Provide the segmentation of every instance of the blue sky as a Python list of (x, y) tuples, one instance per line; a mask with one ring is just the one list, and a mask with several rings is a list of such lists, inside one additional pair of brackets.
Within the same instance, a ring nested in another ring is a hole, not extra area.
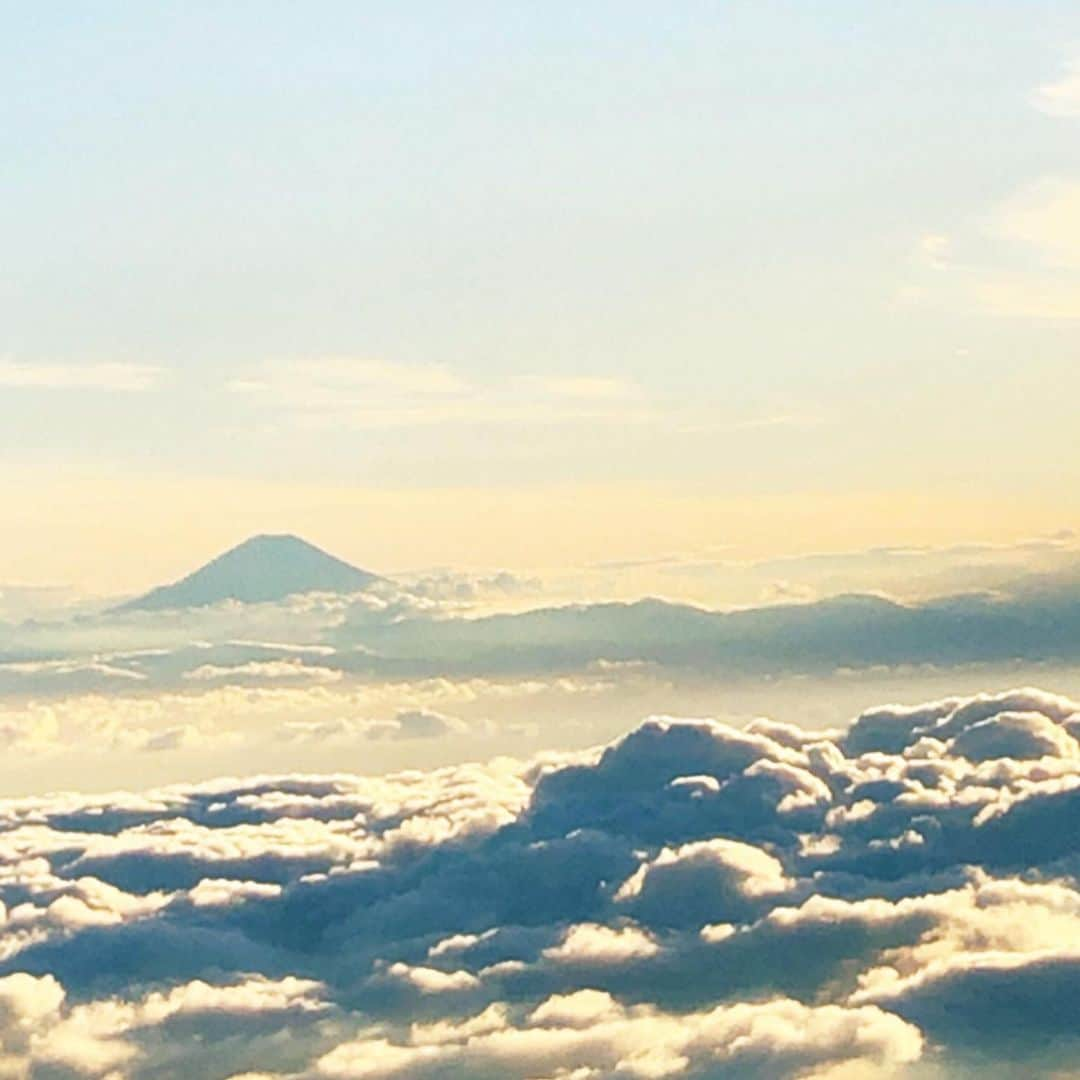
[[(869, 1080), (1064, 1075), (1080, 1057), (1073, 1004), (1080, 993), (1080, 468), (1075, 423), (1080, 382), (1080, 5), (1062, 0), (441, 2), (0, 0), (0, 844), (0, 1074), (134, 1080), (385, 1080), (765, 1077)], [(309, 548), (265, 538), (177, 593), (201, 607), (113, 606), (259, 533), (295, 533), (382, 577), (355, 594)]]
[[(684, 3), (317, 5), (88, 3), (37, 8), (11, 4), (0, 55), (7, 146), (0, 217), (6, 256), (0, 287), (0, 486), (58, 504), (74, 469), (123, 506), (154, 490), (153, 518), (178, 542), (211, 542), (175, 511), (199, 485), (214, 506), (214, 543), (258, 526), (303, 530), (311, 514), (287, 509), (267, 521), (253, 492), (280, 487), (282, 508), (316, 484), (342, 492), (416, 493), (410, 514), (377, 523), (419, 559), (401, 534), (433, 491), (528, 492), (579, 486), (625, 500), (628, 489), (729, 499), (830, 496), (865, 505), (929, 490), (940, 507), (1004, 497), (1032, 505), (1034, 531), (1077, 522), (1072, 424), (1080, 284), (1080, 89), (1068, 74), (1080, 48), (1080, 13), (1068, 3), (834, 4)], [(34, 550), (8, 549), (21, 578), (55, 579), (63, 566), (41, 555), (41, 537), (79, 514), (48, 514), (23, 505)], [(107, 575), (110, 540), (92, 511), (84, 519)], [(332, 540), (353, 527), (328, 509), (315, 523)], [(955, 538), (972, 538), (960, 511)]]

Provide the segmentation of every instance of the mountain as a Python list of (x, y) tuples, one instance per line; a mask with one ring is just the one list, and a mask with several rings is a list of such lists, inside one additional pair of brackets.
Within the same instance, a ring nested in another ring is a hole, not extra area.
[(230, 600), (252, 603), (278, 601), (292, 595), (311, 592), (353, 593), (363, 590), (380, 580), (378, 576), (353, 566), (294, 535), (259, 535), (248, 539), (177, 582), (159, 587), (114, 609), (118, 611), (151, 611), (200, 607)]
[(1025, 600), (968, 595), (912, 606), (869, 595), (841, 595), (813, 603), (719, 612), (654, 599), (552, 608), (467, 619), (402, 619), (381, 623), (349, 614), (327, 637), (344, 650), (361, 644), (367, 651), (348, 654), (358, 669), (391, 665), (404, 674), (521, 675), (575, 670), (596, 662), (643, 662), (728, 675), (766, 675), (781, 672), (812, 674), (847, 668), (932, 664), (945, 665), (1046, 660), (1065, 661), (1080, 658), (1080, 596), (1067, 603), (1054, 596)]
[(387, 661), (425, 665), (425, 670), (465, 672), (496, 671), (515, 673), (570, 668), (597, 661), (637, 661), (729, 671), (810, 670), (847, 663), (865, 665), (920, 652), (919, 635), (933, 619), (921, 612), (872, 596), (840, 596), (813, 604), (785, 605), (723, 613), (657, 599), (576, 605), (466, 619), (407, 619), (373, 624), (368, 618), (354, 625), (349, 615), (330, 636), (341, 647), (360, 644)]

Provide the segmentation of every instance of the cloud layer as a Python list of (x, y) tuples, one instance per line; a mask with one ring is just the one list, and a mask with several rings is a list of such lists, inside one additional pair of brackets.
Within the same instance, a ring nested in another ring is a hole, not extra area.
[[(1074, 662), (1080, 657), (1080, 570), (1071, 536), (1059, 542), (1043, 541), (1055, 557), (1042, 572), (1020, 575), (999, 565), (968, 567), (986, 589), (903, 604), (877, 594), (839, 594), (811, 603), (790, 602), (801, 590), (788, 582), (769, 605), (722, 611), (657, 599), (548, 606), (486, 614), (475, 598), (477, 587), (511, 595), (520, 582), (506, 574), (475, 583), (431, 576), (414, 582), (378, 581), (356, 593), (309, 592), (274, 602), (244, 603), (231, 600), (181, 610), (89, 612), (64, 620), (0, 624), (0, 696), (57, 695), (130, 688), (184, 690), (213, 686), (271, 687), (328, 684), (346, 679), (521, 678), (579, 673), (597, 665), (639, 664), (724, 675), (812, 674), (916, 664), (946, 667), (977, 663)], [(894, 552), (870, 559), (870, 565), (915, 559), (915, 555)], [(777, 561), (761, 580), (774, 579), (786, 568)], [(849, 558), (819, 556), (814, 564)]]
[[(1080, 986), (1080, 898), (1076, 820), (1080, 814), (1080, 705), (1040, 690), (1019, 691), (868, 710), (844, 730), (817, 732), (762, 719), (740, 730), (712, 720), (651, 719), (602, 750), (364, 779), (353, 775), (248, 777), (134, 793), (13, 799), (0, 804), (0, 1077), (410, 1078), (803, 1077), (1029, 1074), (1060, 1067), (1080, 1051), (1070, 1004)], [(439, 727), (448, 718), (419, 713), (397, 718), (401, 726)]]

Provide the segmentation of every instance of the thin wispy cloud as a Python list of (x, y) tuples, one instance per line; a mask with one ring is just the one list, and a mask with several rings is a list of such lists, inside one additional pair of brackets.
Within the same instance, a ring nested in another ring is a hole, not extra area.
[[(947, 233), (938, 229), (924, 233), (913, 246), (912, 269), (914, 277), (899, 288), (895, 299), (904, 307), (944, 305), (999, 317), (1071, 322), (1080, 316), (1080, 178), (1064, 172), (1033, 177)], [(1068, 60), (1061, 75), (1037, 87), (1030, 97), (1031, 106), (1048, 116), (1069, 120), (1080, 118), (1080, 55)]]
[(949, 236), (941, 233), (928, 233), (920, 237), (917, 247), (917, 258), (933, 266), (946, 266), (952, 250), (952, 244)]
[(644, 388), (633, 382), (613, 377), (588, 376), (550, 377), (546, 376), (525, 376), (515, 381), (523, 387), (534, 389), (537, 393), (559, 398), (590, 400), (622, 401), (644, 397)]
[(500, 425), (536, 422), (547, 423), (616, 420), (625, 423), (645, 423), (652, 414), (638, 385), (607, 377), (567, 377), (528, 376), (496, 378), (488, 381), (464, 378), (443, 365), (395, 363), (349, 358), (336, 358), (267, 364), (251, 374), (229, 380), (226, 388), (262, 407), (281, 411), (308, 425), (371, 428), (387, 428), (440, 425)]
[(990, 225), (1000, 235), (1036, 253), (1052, 266), (1080, 267), (1080, 179), (1065, 177), (1047, 177), (1029, 185), (999, 205), (993, 212)]
[(977, 270), (972, 277), (972, 295), (980, 307), (997, 315), (1071, 322), (1080, 318), (1080, 177), (1050, 176), (1030, 183), (996, 206), (987, 217), (987, 234), (1001, 245), (1000, 265)]
[(1049, 116), (1065, 118), (1080, 118), (1080, 56), (1072, 58), (1067, 64), (1064, 73), (1058, 78), (1038, 87), (1031, 97), (1031, 101), (1035, 108)]
[[(902, 286), (897, 297), (904, 305), (945, 304), (1001, 317), (1069, 321), (1080, 318), (1080, 178), (1066, 173), (1034, 177), (978, 214), (973, 221), (956, 229), (954, 236), (938, 231), (924, 233), (915, 246), (914, 269), (931, 275)], [(1039, 86), (1030, 96), (1032, 106), (1048, 116), (1069, 120), (1080, 118), (1080, 55), (1069, 60), (1060, 76)]]
[(1032, 181), (986, 209), (952, 235), (930, 232), (917, 239), (911, 262), (912, 278), (900, 289), (897, 298), (902, 305), (941, 305), (1003, 317), (1072, 320), (1080, 317), (1080, 179), (1068, 176), (1047, 176)]
[(231, 392), (263, 397), (297, 408), (328, 408), (340, 403), (342, 394), (351, 399), (367, 393), (382, 397), (424, 397), (437, 398), (460, 395), (469, 388), (444, 365), (399, 364), (360, 358), (325, 358), (292, 363), (268, 364), (249, 376), (231, 379), (226, 385)]
[(12, 389), (71, 391), (94, 390), (127, 393), (136, 393), (151, 390), (157, 383), (161, 373), (159, 368), (147, 365), (112, 362), (84, 364), (19, 362), (12, 360), (0, 360), (0, 386)]
[(301, 426), (379, 429), (437, 426), (619, 425), (629, 427), (661, 426), (683, 435), (736, 433), (761, 429), (812, 426), (820, 422), (817, 418), (787, 412), (730, 419), (708, 402), (689, 402), (659, 393), (634, 380), (606, 375), (512, 375), (481, 380), (457, 375), (447, 367), (341, 358), (268, 364), (227, 381), (225, 388), (256, 406), (286, 416)]

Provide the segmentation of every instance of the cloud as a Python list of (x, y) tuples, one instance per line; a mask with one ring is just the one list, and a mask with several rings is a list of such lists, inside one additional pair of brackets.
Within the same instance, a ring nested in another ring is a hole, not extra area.
[(812, 552), (753, 561), (732, 559), (719, 550), (679, 553), (658, 557), (598, 564), (588, 567), (588, 587), (580, 592), (595, 599), (599, 595), (640, 596), (643, 591), (655, 591), (672, 598), (680, 594), (699, 603), (702, 597), (715, 597), (717, 605), (730, 608), (809, 600), (859, 592), (875, 592), (909, 603), (978, 590), (998, 590), (1026, 573), (1066, 570), (1080, 559), (1075, 537), (1066, 529), (1053, 535), (1021, 538), (1012, 543), (971, 543), (936, 546), (877, 546), (865, 549)]
[(716, 721), (656, 717), (597, 751), (381, 777), (269, 775), (98, 796), (66, 795), (0, 800), (0, 1062), (9, 1075), (78, 1075), (139, 1080), (158, 1075), (431, 1078), (714, 1077), (897, 1076), (910, 1066), (952, 1076), (993, 1066), (1008, 1074), (1045, 1074), (1069, 1065), (1079, 1048), (1067, 1003), (1080, 985), (1080, 759), (1075, 751), (1080, 705), (1046, 691), (1023, 689), (866, 710), (848, 729), (821, 733), (762, 719), (743, 731)]
[(642, 397), (642, 390), (638, 385), (624, 380), (608, 377), (570, 376), (566, 377), (526, 376), (521, 381), (545, 394), (557, 397), (598, 400), (614, 400)]
[(203, 682), (220, 681), (235, 685), (250, 681), (256, 683), (295, 680), (328, 683), (339, 681), (343, 676), (342, 671), (304, 662), (300, 659), (290, 657), (285, 659), (260, 661), (253, 660), (243, 664), (225, 665), (204, 664), (182, 673), (184, 679)]
[(655, 925), (692, 925), (748, 919), (758, 910), (776, 903), (776, 895), (792, 887), (779, 860), (757, 847), (736, 841), (717, 838), (664, 849), (656, 856), (643, 863), (615, 894), (615, 900), (626, 904), (629, 910)]
[(397, 575), (396, 580), (415, 597), (439, 603), (447, 613), (458, 611), (476, 612), (502, 610), (509, 605), (534, 605), (546, 596), (544, 582), (536, 576), (525, 576), (504, 570), (479, 574), (443, 569)]
[(1069, 178), (1049, 177), (1031, 184), (999, 206), (994, 213), (994, 226), (997, 232), (1009, 240), (1038, 252), (1050, 267), (1074, 269), (1080, 268), (1080, 182)]
[(609, 996), (583, 991), (547, 999), (519, 1026), (505, 1023), (481, 1034), (448, 1031), (445, 1040), (437, 1044), (393, 1044), (384, 1039), (362, 1039), (338, 1047), (317, 1061), (318, 1076), (341, 1078), (366, 1077), (395, 1080), (447, 1077), (588, 1077), (621, 1076), (651, 1080), (667, 1077), (710, 1078), (803, 1075), (822, 1066), (855, 1061), (870, 1076), (874, 1067), (902, 1064), (918, 1057), (922, 1042), (917, 1029), (875, 1008), (848, 1010), (833, 1007), (809, 1008), (788, 1000), (675, 1016), (648, 1009), (627, 1010)]
[(919, 604), (901, 604), (877, 595), (843, 595), (816, 602), (720, 612), (655, 599), (547, 608), (473, 618), (404, 618), (393, 621), (373, 620), (368, 611), (350, 612), (327, 636), (343, 650), (362, 644), (375, 664), (395, 664), (415, 674), (530, 676), (543, 673), (579, 671), (596, 662), (645, 662), (668, 668), (705, 670), (743, 676), (777, 672), (830, 673), (837, 670), (930, 663), (940, 666), (1009, 661), (1074, 658), (1079, 655), (1075, 630), (1080, 623), (1080, 590), (1058, 594), (967, 593)]
[[(869, 680), (895, 683), (908, 671), (940, 692), (947, 668), (961, 668), (965, 687), (977, 684), (989, 664), (1036, 679), (1033, 669), (1079, 656), (1080, 592), (1074, 570), (1019, 576), (992, 594), (970, 594), (932, 603), (901, 604), (878, 597), (845, 597), (814, 603), (720, 612), (658, 601), (563, 606), (495, 616), (462, 616), (432, 597), (418, 597), (393, 585), (371, 597), (304, 595), (279, 604), (231, 605), (193, 613), (80, 616), (63, 623), (0, 628), (0, 745), (5, 751), (2, 773), (8, 791), (122, 784), (129, 770), (146, 769), (152, 782), (250, 769), (394, 769), (492, 753), (529, 753), (540, 746), (581, 745), (616, 730), (623, 701), (638, 714), (662, 706), (675, 691), (708, 708), (704, 687), (725, 680), (725, 709), (747, 716), (765, 700), (791, 697), (798, 717), (823, 707), (833, 723)], [(766, 756), (765, 765), (714, 793), (704, 772), (677, 776), (664, 811), (672, 820), (706, 804), (718, 819), (742, 812), (762, 830), (787, 818), (812, 820), (823, 802), (819, 784), (794, 757), (781, 769)], [(830, 702), (801, 701), (796, 679), (803, 674), (851, 684)], [(954, 756), (979, 755), (978, 740), (1038, 721), (1001, 720), (950, 748)], [(765, 736), (798, 753), (790, 733), (758, 726), (739, 737)], [(1063, 553), (1072, 537), (1033, 539), (1032, 548)], [(1059, 758), (1075, 733), (1044, 730)], [(883, 559), (920, 561), (925, 555), (891, 550)], [(903, 748), (902, 717), (880, 721), (895, 730)], [(856, 728), (863, 735), (876, 720), (869, 713)], [(672, 834), (672, 847), (697, 838)], [(759, 700), (739, 705), (731, 699), (752, 695)]]
[(33, 363), (0, 360), (0, 386), (12, 389), (98, 391), (133, 393), (148, 391), (154, 387), (160, 374), (159, 369), (151, 366), (115, 362), (80, 364)]
[[(1061, 320), (1075, 320), (1080, 289), (1080, 182), (1072, 175), (1052, 175), (1035, 179), (984, 212), (976, 223), (957, 233), (946, 248), (921, 243), (919, 265), (915, 270), (917, 284), (906, 285), (901, 298), (914, 303), (943, 302), (953, 306), (1000, 316)], [(1057, 99), (1061, 108), (1066, 103), (1064, 93)]]
[(134, 999), (111, 998), (87, 1003), (69, 1003), (61, 986), (49, 976), (35, 978), (17, 974), (0, 979), (0, 1064), (10, 1076), (47, 1075), (106, 1077), (145, 1075), (143, 1042), (160, 1044), (164, 1033), (175, 1032), (172, 1038), (182, 1038), (185, 1024), (213, 1021), (219, 1038), (226, 1035), (226, 1046), (202, 1048), (189, 1042), (185, 1057), (192, 1072), (207, 1075), (199, 1070), (199, 1058), (213, 1071), (215, 1062), (230, 1058), (226, 1034), (270, 1021), (287, 1026), (290, 1015), (316, 1014), (327, 1008), (318, 998), (318, 983), (291, 978), (275, 981), (254, 978), (230, 984), (212, 985), (198, 980), (163, 991), (154, 991)]
[(271, 365), (228, 382), (228, 389), (256, 404), (285, 412), (307, 426), (340, 426), (376, 429), (469, 423), (503, 426), (507, 424), (609, 422), (639, 423), (654, 419), (638, 386), (606, 375), (553, 378), (545, 376), (506, 378), (484, 384), (467, 381), (442, 365), (399, 364), (352, 358), (333, 358)]
[[(664, 677), (664, 669), (746, 675), (805, 673), (929, 663), (939, 666), (1075, 658), (1080, 622), (1080, 575), (1075, 538), (1065, 534), (1004, 546), (978, 545), (949, 549), (896, 549), (831, 553), (753, 564), (697, 563), (705, 581), (715, 572), (769, 605), (721, 611), (654, 599), (539, 607), (538, 582), (498, 573), (475, 576), (436, 572), (401, 582), (382, 581), (363, 594), (310, 593), (271, 603), (225, 602), (190, 611), (84, 613), (65, 619), (0, 626), (0, 696), (59, 699), (93, 693), (167, 693), (173, 699), (205, 689), (270, 691), (341, 686), (339, 717), (388, 715), (348, 705), (360, 685), (416, 684), (444, 679), (464, 688), (469, 682), (514, 685), (507, 693), (544, 693), (559, 678), (562, 692), (602, 693), (635, 677)], [(948, 590), (948, 597), (900, 603), (880, 595), (847, 594), (806, 602), (844, 582), (897, 579), (916, 576)], [(692, 563), (675, 558), (652, 573), (690, 574)], [(440, 702), (409, 697), (392, 705), (442, 710)], [(311, 715), (296, 698), (304, 722), (331, 718)], [(979, 591), (953, 589), (962, 582)], [(328, 694), (309, 698), (328, 704)]]
[(270, 365), (259, 376), (229, 381), (228, 388), (236, 393), (269, 395), (300, 408), (335, 406), (335, 398), (342, 393), (357, 394), (384, 393), (402, 395), (433, 396), (458, 395), (467, 389), (466, 385), (444, 365), (395, 364), (377, 360), (357, 358), (327, 358), (295, 363)]
[[(937, 233), (926, 234), (919, 243), (919, 263), (930, 274), (903, 287), (900, 298), (921, 304), (929, 297), (1000, 316), (1073, 321), (1077, 316), (1080, 286), (1080, 185), (1073, 176), (1046, 176), (1032, 182), (992, 209), (965, 235), (947, 237)], [(1071, 56), (1058, 77), (1037, 87), (1029, 98), (1031, 105), (1046, 116), (1064, 119), (1080, 118), (1080, 58)]]
[(1038, 759), (1043, 757), (1066, 758), (1077, 756), (1080, 750), (1073, 736), (1048, 717), (1038, 712), (1000, 712), (963, 730), (950, 743), (953, 752), (976, 762), (1005, 758), (1021, 760)]
[(1080, 118), (1080, 59), (1073, 58), (1066, 66), (1064, 73), (1056, 80), (1040, 86), (1032, 96), (1032, 104), (1040, 111), (1050, 116), (1064, 118)]
[(619, 376), (596, 374), (558, 376), (533, 374), (491, 378), (485, 381), (466, 380), (443, 366), (389, 363), (350, 358), (270, 363), (227, 381), (227, 389), (257, 407), (288, 417), (295, 424), (309, 428), (357, 428), (371, 431), (439, 426), (523, 427), (577, 425), (609, 425), (662, 428), (684, 434), (732, 434), (761, 429), (814, 426), (817, 418), (783, 413), (748, 418), (719, 417), (715, 405), (662, 399), (648, 388)]
[(386, 972), (389, 977), (402, 980), (417, 988), (423, 994), (445, 993), (476, 988), (480, 985), (478, 978), (466, 971), (454, 971), (448, 972), (433, 968), (420, 966), (412, 966), (399, 962), (390, 966)]
[(65, 585), (27, 585), (16, 583), (0, 583), (0, 620), (19, 622), (34, 618), (56, 617), (78, 612), (82, 608), (93, 604), (92, 600), (75, 589)]
[(613, 928), (595, 924), (579, 924), (568, 929), (557, 946), (545, 950), (543, 955), (548, 959), (557, 963), (582, 963), (593, 964), (616, 963), (639, 958), (652, 956), (659, 952), (659, 947), (651, 936), (634, 927)]
[(398, 712), (392, 721), (370, 724), (367, 734), (369, 738), (412, 739), (422, 739), (437, 738), (465, 732), (468, 728), (461, 720), (432, 710), (420, 709), (406, 709)]
[(316, 744), (330, 742), (350, 742), (362, 739), (381, 741), (404, 741), (438, 739), (467, 734), (482, 727), (439, 712), (432, 709), (417, 708), (400, 710), (388, 720), (354, 719), (339, 717), (322, 721), (288, 720), (281, 728), (281, 737), (284, 741), (300, 744)]
[(969, 294), (974, 304), (988, 313), (1005, 317), (1035, 319), (1053, 321), (1074, 321), (1080, 308), (1080, 282), (1070, 277), (1062, 279), (1054, 272), (1028, 274), (1001, 272), (975, 281)]
[[(183, 690), (152, 690), (153, 679), (88, 678), (57, 684), (55, 670), (46, 673), (51, 692), (43, 692), (40, 677), (18, 676), (12, 696), (0, 702), (0, 748), (4, 749), (8, 784), (18, 783), (27, 764), (38, 770), (38, 786), (72, 785), (92, 762), (94, 782), (114, 785), (127, 769), (142, 767), (126, 755), (155, 751), (167, 759), (169, 750), (204, 751), (181, 764), (161, 762), (172, 774), (191, 775), (192, 762), (205, 773), (223, 768), (221, 751), (236, 750), (235, 767), (280, 767), (283, 746), (292, 746), (309, 767), (334, 767), (333, 748), (342, 748), (371, 765), (373, 751), (404, 764), (408, 747), (425, 742), (437, 751), (441, 740), (451, 740), (471, 754), (483, 752), (485, 740), (494, 735), (520, 745), (522, 732), (515, 719), (520, 701), (559, 719), (571, 700), (608, 694), (613, 688), (610, 673), (518, 680), (454, 679), (366, 680), (289, 677), (262, 681), (182, 680)], [(22, 784), (21, 789), (34, 790), (34, 784)]]
[(920, 258), (924, 259), (932, 265), (941, 266), (946, 264), (952, 252), (952, 242), (948, 235), (937, 233), (928, 233), (920, 237), (917, 247), (917, 251)]

